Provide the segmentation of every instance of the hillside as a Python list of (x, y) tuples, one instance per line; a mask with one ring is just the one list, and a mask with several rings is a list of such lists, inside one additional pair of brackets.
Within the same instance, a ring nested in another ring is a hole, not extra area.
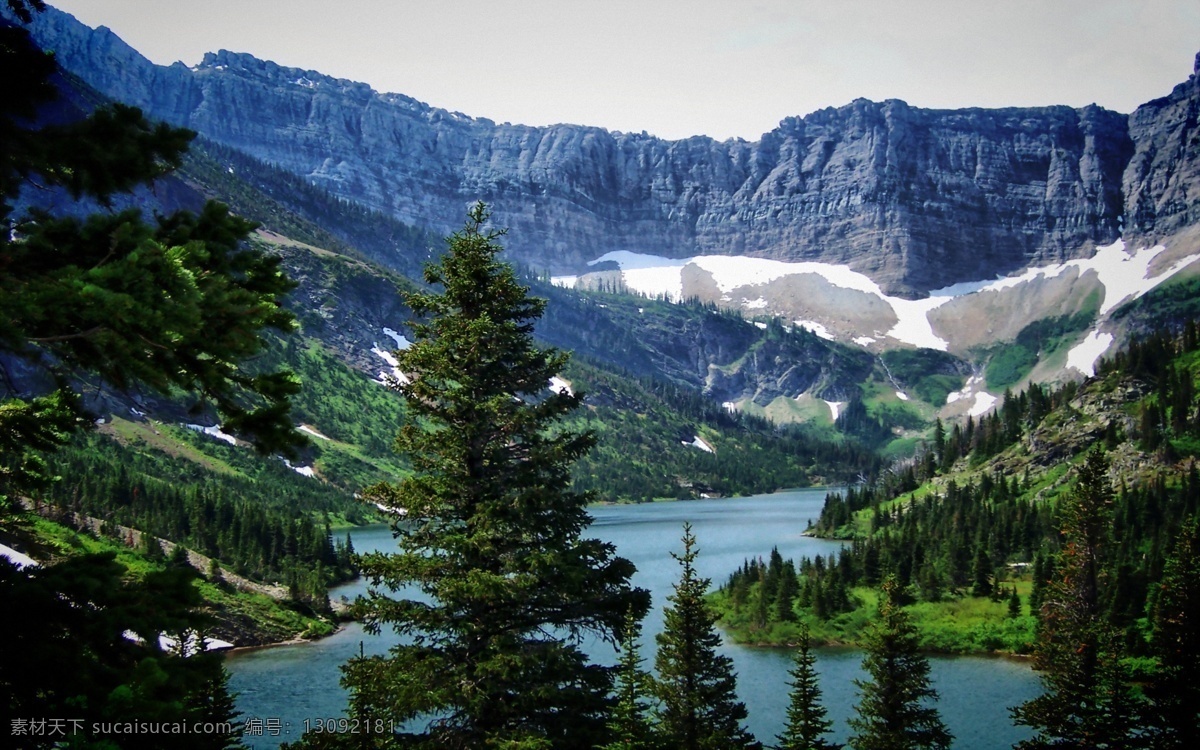
[[(795, 638), (799, 621), (808, 623), (816, 637), (835, 642), (857, 642), (870, 618), (880, 579), (891, 573), (910, 591), (913, 616), (928, 650), (954, 652), (999, 651), (1027, 652), (1032, 646), (1036, 613), (1061, 546), (1058, 504), (1075, 486), (1077, 469), (1091, 450), (1102, 450), (1109, 468), (1107, 479), (1114, 491), (1109, 532), (1104, 547), (1103, 615), (1121, 632), (1130, 657), (1145, 657), (1156, 582), (1181, 526), (1200, 509), (1200, 401), (1197, 397), (1200, 363), (1196, 325), (1190, 322), (1175, 335), (1153, 334), (1102, 362), (1095, 377), (1052, 390), (1036, 386), (1008, 398), (996, 413), (942, 430), (940, 423), (926, 450), (913, 461), (881, 477), (875, 484), (829, 498), (811, 534), (850, 542), (843, 551), (824, 560), (752, 560), (732, 575), (717, 598), (736, 640), (779, 643)], [(778, 581), (788, 567), (799, 574), (797, 585), (785, 593)]]
[[(1008, 388), (1089, 376), (1097, 357), (1125, 343), (1130, 331), (1114, 314), (1155, 287), (1190, 272), (1200, 257), (1196, 118), (1200, 76), (1195, 75), (1127, 115), (1090, 107), (924, 110), (897, 100), (854, 102), (786, 120), (755, 143), (698, 138), (676, 141), (573, 125), (531, 128), (466, 117), (403, 96), (229, 51), (212, 52), (196, 67), (153, 65), (106, 28), (93, 30), (52, 9), (35, 20), (34, 33), (74, 75), (106, 96), (142, 107), (153, 116), (197, 130), (212, 159), (197, 182), (234, 198), (235, 207), (262, 222), (280, 206), (305, 218), (278, 233), (322, 247), (342, 246), (412, 278), (457, 223), (464, 205), (481, 198), (490, 204), (497, 223), (512, 229), (507, 248), (514, 262), (567, 286), (623, 288), (652, 297), (697, 301), (810, 330), (823, 338), (874, 353), (915, 348), (948, 351), (960, 360), (964, 379), (941, 400), (922, 400), (921, 419), (979, 417)], [(820, 402), (849, 404), (854, 394), (823, 376), (807, 376), (804, 391), (786, 382), (773, 402), (758, 372), (752, 384), (708, 388), (715, 398), (781, 422), (822, 423), (837, 416)], [(231, 169), (271, 200), (259, 207), (217, 185)], [(886, 429), (908, 438), (912, 419), (890, 420), (875, 408)], [(612, 362), (636, 373), (665, 358), (651, 354), (644, 362)], [(728, 365), (692, 351), (692, 369)], [(659, 371), (677, 382), (676, 362)], [(881, 367), (871, 381), (888, 385)], [(878, 400), (874, 385), (859, 395)]]

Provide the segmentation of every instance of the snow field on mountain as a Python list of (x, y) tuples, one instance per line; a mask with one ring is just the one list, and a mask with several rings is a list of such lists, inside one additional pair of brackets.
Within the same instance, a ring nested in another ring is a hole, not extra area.
[[(890, 306), (898, 321), (884, 336), (914, 346), (946, 351), (951, 343), (934, 332), (928, 314), (951, 300), (980, 292), (1003, 292), (1040, 279), (1055, 278), (1074, 268), (1080, 276), (1092, 272), (1105, 290), (1100, 312), (1103, 317), (1123, 303), (1140, 297), (1200, 257), (1200, 253), (1185, 256), (1154, 276), (1149, 275), (1152, 263), (1166, 250), (1162, 244), (1129, 252), (1121, 239), (1112, 244), (1098, 248), (1091, 258), (1032, 268), (1011, 277), (960, 283), (930, 292), (925, 299), (909, 300), (887, 295), (872, 279), (845, 266), (808, 261), (790, 262), (743, 256), (698, 256), (676, 259), (627, 251), (611, 251), (590, 262), (589, 266), (612, 261), (620, 267), (625, 285), (637, 293), (679, 301), (683, 295), (683, 269), (691, 263), (710, 274), (727, 301), (734, 290), (764, 285), (786, 276), (808, 274), (819, 276), (830, 285), (875, 296)], [(1100, 331), (1099, 323), (1086, 339), (1071, 350), (1068, 366), (1090, 375), (1096, 359), (1105, 352), (1113, 337)], [(793, 321), (829, 340), (836, 338), (824, 324), (810, 320)], [(745, 309), (766, 309), (768, 300), (761, 296), (743, 301)], [(850, 339), (861, 346), (877, 342), (873, 335), (860, 335)], [(554, 277), (554, 284), (572, 287), (578, 276)], [(982, 407), (979, 401), (972, 411)]]

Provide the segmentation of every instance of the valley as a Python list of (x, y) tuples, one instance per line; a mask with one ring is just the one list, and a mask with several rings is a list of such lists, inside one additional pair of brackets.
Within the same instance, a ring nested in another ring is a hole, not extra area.
[[(1003, 747), (1095, 727), (1052, 727), (1056, 700), (1107, 705), (1094, 725), (1152, 748), (1172, 747), (1200, 704), (1194, 609), (1200, 450), (1200, 125), (1200, 54), (1188, 80), (1125, 115), (1095, 105), (943, 110), (862, 99), (784, 120), (757, 140), (663, 139), (578, 125), (521, 126), (460, 114), (363, 84), (220, 49), (194, 65), (156, 65), (112, 33), (30, 0), (12, 0), (0, 13), (1, 53), (33, 71), (2, 112), (0, 288), (0, 591), (27, 616), (6, 626), (22, 657), (0, 673), (16, 717), (43, 703), (108, 721), (127, 713), (306, 720), (350, 715), (388, 722), (380, 747), (493, 741), (540, 749), (624, 737), (622, 749), (675, 741), (673, 669), (709, 670), (708, 706), (728, 719), (723, 747), (755, 747), (784, 728), (794, 652), (816, 647), (837, 742), (862, 742), (872, 657), (895, 645), (942, 691), (918, 701), (968, 747)], [(333, 748), (340, 738), (229, 732), (228, 742)], [(226, 658), (145, 644), (147, 632), (187, 644), (199, 633), (236, 651)], [(710, 656), (687, 668), (670, 660), (685, 618)]]

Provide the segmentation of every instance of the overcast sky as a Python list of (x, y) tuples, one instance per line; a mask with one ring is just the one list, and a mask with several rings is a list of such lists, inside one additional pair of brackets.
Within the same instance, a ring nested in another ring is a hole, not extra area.
[(397, 0), (49, 0), (90, 26), (106, 25), (154, 62), (196, 64), (205, 52), (223, 48), (372, 85), (376, 90), (403, 93), (435, 106), (505, 122), (539, 125), (566, 122), (680, 138), (698, 134), (755, 140), (783, 119), (864, 97), (875, 100), (898, 98), (920, 107), (945, 108), (1097, 103), (1124, 113), (1167, 93), (1190, 74), (1200, 45), (1200, 0), (771, 0), (767, 1), (543, 0), (439, 0), (428, 2)]

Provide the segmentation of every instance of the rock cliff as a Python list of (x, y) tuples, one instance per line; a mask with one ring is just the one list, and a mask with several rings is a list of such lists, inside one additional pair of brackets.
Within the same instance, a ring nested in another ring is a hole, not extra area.
[(35, 20), (35, 35), (72, 72), (104, 93), (286, 169), (349, 199), (441, 234), (459, 225), (466, 205), (481, 198), (493, 206), (496, 224), (512, 229), (506, 243), (516, 260), (564, 274), (611, 250), (628, 250), (672, 257), (720, 253), (843, 263), (874, 278), (887, 292), (917, 298), (933, 288), (1081, 256), (1129, 231), (1157, 236), (1200, 221), (1200, 75), (1126, 116), (1096, 106), (925, 111), (895, 100), (880, 103), (863, 100), (786, 120), (755, 143), (699, 137), (678, 141), (572, 125), (537, 127), (503, 124), (438, 109), (404, 96), (227, 51), (211, 53), (197, 67), (153, 65), (105, 28), (93, 30), (52, 9)]

